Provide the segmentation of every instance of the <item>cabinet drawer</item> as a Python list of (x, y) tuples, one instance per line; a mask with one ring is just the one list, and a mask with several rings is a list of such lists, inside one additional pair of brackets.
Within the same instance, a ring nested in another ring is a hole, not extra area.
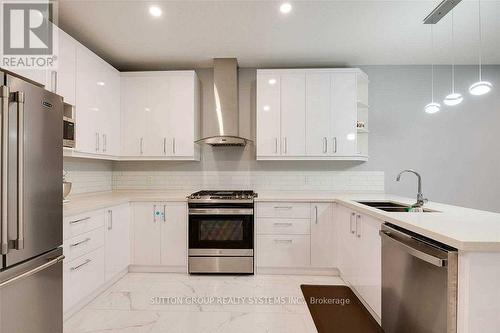
[(64, 242), (64, 253), (68, 262), (90, 252), (94, 251), (100, 247), (104, 246), (104, 227), (99, 228), (91, 231), (71, 238)]
[(70, 217), (64, 219), (64, 238), (65, 240), (82, 234), (87, 232), (104, 226), (104, 222), (105, 218), (104, 211), (95, 211), (87, 213)]
[(75, 260), (64, 262), (64, 270), (63, 274), (64, 282), (64, 311), (68, 310), (73, 306), (96, 290), (102, 285), (104, 284), (104, 250), (102, 247), (94, 251)]
[(276, 202), (271, 202), (267, 203), (257, 203), (256, 216), (259, 217), (268, 217), (297, 218), (302, 218), (306, 219), (310, 218), (310, 203), (298, 203)]
[(310, 219), (297, 219), (275, 218), (258, 218), (256, 221), (256, 226), (257, 234), (280, 235), (306, 235), (310, 234)]
[(257, 247), (256, 251), (257, 259), (257, 265), (261, 267), (306, 267), (310, 265), (310, 235), (259, 235), (257, 238)]

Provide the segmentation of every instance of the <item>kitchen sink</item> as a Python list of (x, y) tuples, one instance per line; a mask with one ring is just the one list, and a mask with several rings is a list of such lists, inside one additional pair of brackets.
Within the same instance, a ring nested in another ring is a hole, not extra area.
[[(357, 203), (388, 212), (410, 212), (411, 206), (392, 202), (388, 201), (357, 201)], [(436, 211), (424, 208), (423, 212), (436, 212)]]

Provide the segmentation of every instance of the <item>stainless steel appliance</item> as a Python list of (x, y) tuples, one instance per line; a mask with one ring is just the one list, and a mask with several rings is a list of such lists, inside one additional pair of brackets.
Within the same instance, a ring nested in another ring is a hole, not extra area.
[(423, 333), (457, 333), (457, 295), (458, 259), (457, 250), (448, 246), (396, 226), (387, 223), (382, 226), (380, 233), (382, 240), (382, 327), (385, 333), (398, 333), (402, 332)]
[(75, 148), (76, 144), (75, 139), (75, 120), (72, 118), (65, 116), (63, 118), (63, 145), (64, 147)]
[(62, 98), (39, 87), (14, 76), (9, 73), (0, 71), (0, 137), (1, 141), (0, 202), (0, 237), (1, 241), (0, 274), (0, 333), (18, 332), (29, 333), (62, 333), (62, 259), (62, 197), (61, 176), (63, 164), (62, 151), (63, 124), (62, 119), (63, 107)]
[(252, 191), (199, 191), (188, 197), (189, 227), (189, 242), (188, 261), (189, 273), (215, 273), (254, 274), (254, 199), (257, 195)]

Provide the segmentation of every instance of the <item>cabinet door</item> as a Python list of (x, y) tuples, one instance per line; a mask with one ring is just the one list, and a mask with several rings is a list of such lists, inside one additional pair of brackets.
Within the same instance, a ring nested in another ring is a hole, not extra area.
[(152, 203), (135, 203), (133, 206), (133, 219), (134, 228), (133, 243), (134, 247), (133, 254), (134, 256), (133, 263), (137, 265), (160, 265), (161, 261), (161, 229), (160, 218), (155, 217), (155, 208), (159, 205), (164, 205), (161, 203), (156, 204)]
[(257, 73), (257, 131), (256, 144), (257, 156), (280, 156), (281, 137), (280, 130), (280, 77), (276, 74), (261, 74)]
[(331, 121), (330, 116), (331, 112), (330, 101), (330, 94), (331, 90), (330, 85), (331, 81), (330, 77), (330, 73), (308, 73), (306, 76), (306, 151), (308, 156), (325, 156), (329, 154), (328, 145), (331, 136), (330, 125)]
[(331, 75), (331, 105), (332, 109), (331, 118), (332, 138), (331, 149), (333, 155), (346, 156), (357, 154), (357, 131), (356, 127), (357, 117), (357, 102), (356, 73), (335, 73)]
[(306, 139), (305, 135), (306, 130), (305, 121), (305, 74), (299, 74), (291, 73), (281, 75), (281, 129), (282, 143), (281, 152), (283, 156), (305, 156), (306, 148)]
[(110, 280), (118, 274), (126, 269), (130, 263), (130, 208), (129, 204), (111, 208), (107, 212), (106, 228), (105, 249), (106, 256), (105, 257), (106, 267), (105, 271), (106, 281)]
[(76, 89), (76, 147), (78, 151), (90, 153), (100, 153), (102, 141), (100, 135), (100, 127), (104, 118), (103, 113), (104, 111), (103, 98), (105, 94), (99, 89), (104, 81), (100, 59), (93, 53), (81, 45), (77, 45), (77, 52)]
[(187, 218), (187, 211), (186, 204), (182, 202), (177, 203), (165, 203), (165, 217), (162, 223), (161, 234), (161, 265), (178, 266), (186, 266), (187, 254), (187, 227), (188, 223)]
[(101, 140), (102, 138), (101, 153), (109, 155), (119, 155), (120, 139), (120, 79), (119, 72), (111, 66), (107, 64), (103, 64), (105, 65), (103, 77), (105, 77), (105, 86), (100, 87), (102, 88), (104, 94), (103, 98), (104, 110), (103, 114), (104, 118), (101, 128)]
[[(168, 130), (169, 126), (169, 120), (168, 116), (169, 112), (169, 98), (170, 80), (168, 75), (161, 75), (159, 76), (146, 76), (146, 85), (148, 88), (148, 103), (150, 110), (148, 116), (148, 121), (145, 125), (144, 129), (145, 131), (144, 135), (145, 139), (144, 155), (149, 156), (165, 156), (167, 151), (167, 144), (169, 132)], [(184, 124), (179, 127), (184, 128)]]
[(339, 254), (338, 259), (338, 266), (342, 277), (346, 283), (352, 284), (356, 274), (357, 257), (355, 232), (354, 223), (355, 213), (351, 210), (343, 206), (337, 205), (335, 212), (335, 218), (336, 224), (338, 249), (337, 252)]
[(55, 86), (56, 93), (62, 96), (65, 102), (74, 106), (76, 103), (76, 47), (77, 43), (73, 38), (57, 27), (53, 28), (58, 29), (59, 49), (57, 75)]
[(335, 251), (333, 211), (332, 203), (311, 203), (311, 266), (316, 267), (331, 268), (335, 267)]
[(153, 118), (151, 108), (149, 101), (149, 91), (148, 78), (140, 77), (122, 76), (121, 81), (121, 106), (122, 114), (121, 145), (122, 156), (140, 156), (147, 155), (148, 151), (146, 150), (149, 142), (145, 136), (148, 131), (147, 125), (152, 123)]
[(195, 134), (194, 130), (195, 118), (195, 72), (187, 74), (177, 74), (170, 76), (170, 82), (167, 99), (168, 107), (168, 118), (165, 124), (168, 128), (166, 145), (164, 153), (169, 156), (188, 157), (194, 156), (194, 140)]
[(369, 216), (358, 214), (356, 216), (356, 237), (358, 238), (359, 258), (358, 262), (359, 268), (354, 285), (355, 288), (363, 298), (377, 314), (380, 318), (381, 314), (381, 241), (379, 234), (380, 227), (382, 222)]

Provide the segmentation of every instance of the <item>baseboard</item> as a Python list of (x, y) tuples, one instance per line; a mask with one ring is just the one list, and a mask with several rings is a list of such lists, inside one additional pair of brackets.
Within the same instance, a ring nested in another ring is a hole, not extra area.
[(129, 268), (129, 272), (134, 273), (186, 273), (186, 275), (188, 271), (187, 266), (165, 266), (143, 265), (130, 265)]
[(286, 274), (295, 275), (307, 275), (328, 276), (339, 276), (339, 270), (336, 268), (313, 268), (309, 267), (297, 268), (286, 268), (264, 267), (256, 267), (256, 273), (259, 274), (282, 275), (288, 275)]
[(83, 308), (91, 302), (98, 296), (127, 274), (129, 272), (128, 268), (118, 274), (110, 280), (106, 282), (89, 295), (78, 302), (69, 309), (63, 313), (63, 320), (66, 321)]

